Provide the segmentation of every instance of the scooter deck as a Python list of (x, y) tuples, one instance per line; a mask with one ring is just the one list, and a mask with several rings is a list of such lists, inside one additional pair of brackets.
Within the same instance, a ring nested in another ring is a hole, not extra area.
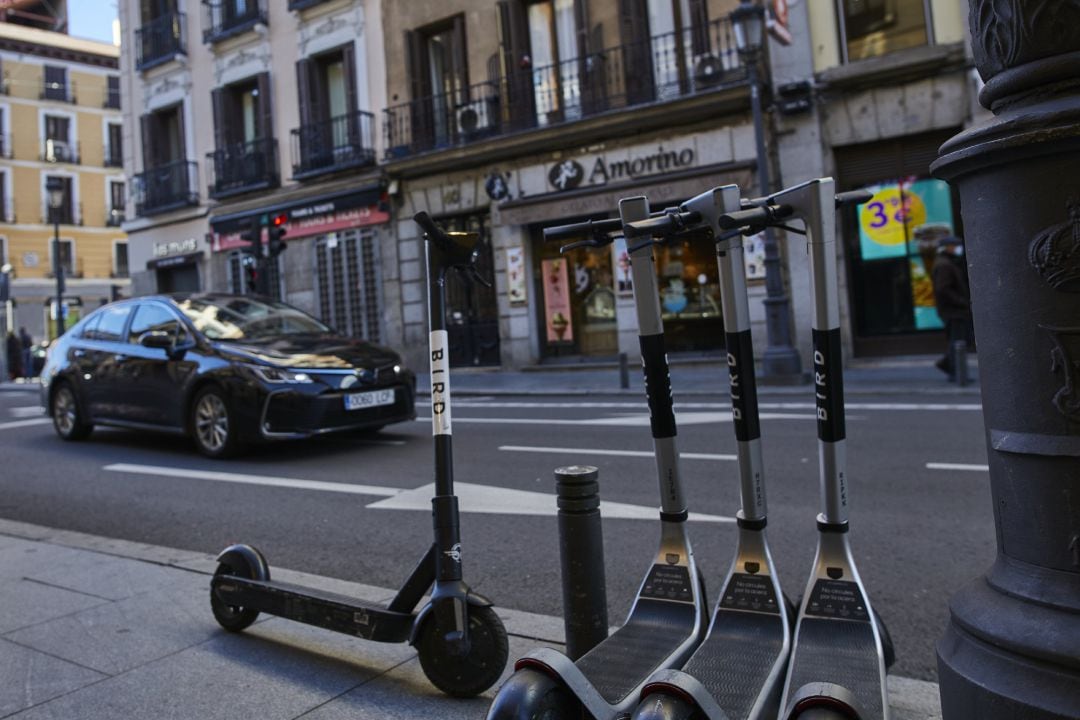
[[(709, 692), (717, 703), (732, 720), (748, 718), (784, 650), (786, 637), (784, 624), (780, 615), (720, 608), (715, 616), (710, 634), (683, 669), (685, 673), (697, 679)], [(781, 686), (777, 683), (774, 705), (778, 704)]]
[(873, 628), (870, 619), (836, 619), (804, 617), (797, 631), (794, 655), (791, 662), (789, 684), (792, 693), (809, 684), (826, 682), (840, 686), (851, 692), (859, 704), (860, 720), (881, 720), (886, 716), (882, 703), (882, 680), (878, 671), (879, 663)]
[(655, 671), (665, 666), (671, 655), (695, 633), (697, 612), (694, 604), (641, 598), (628, 622), (607, 639), (581, 658), (575, 663), (604, 699), (613, 706), (622, 702), (631, 691), (638, 687)]
[(274, 581), (264, 581), (225, 575), (214, 576), (212, 585), (221, 600), (227, 604), (251, 609), (326, 629), (380, 642), (406, 642), (409, 638), (414, 618), (411, 613), (394, 612), (382, 605), (361, 601), (355, 598), (309, 587)]

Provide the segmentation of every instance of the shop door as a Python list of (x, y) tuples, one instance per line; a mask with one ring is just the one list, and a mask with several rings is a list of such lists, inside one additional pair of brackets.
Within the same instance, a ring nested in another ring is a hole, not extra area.
[(846, 208), (840, 220), (844, 239), (854, 351), (857, 356), (939, 353), (944, 346), (943, 325), (935, 309), (931, 277), (938, 239), (949, 236), (962, 237), (958, 197), (946, 183), (929, 177), (929, 165), (937, 156), (937, 148), (957, 131), (950, 130), (862, 145), (836, 149), (839, 182), (842, 190), (867, 189), (873, 193), (872, 200), (858, 208)]
[(374, 342), (381, 341), (381, 280), (378, 270), (379, 264), (378, 237), (376, 231), (365, 229), (330, 234), (319, 238), (314, 243), (314, 261), (318, 292), (320, 320), (344, 334)]
[[(495, 289), (483, 286), (464, 273), (452, 272), (446, 278), (446, 322), (450, 347), (450, 367), (469, 366), (496, 366), (500, 364), (500, 341), (498, 323), (498, 309)], [(478, 232), (483, 243), (478, 265), (479, 274), (494, 285), (494, 268), (490, 234), (490, 216), (487, 212), (440, 219), (440, 223), (449, 231)]]
[(542, 226), (534, 226), (531, 230), (533, 239), (534, 275), (536, 282), (535, 297), (540, 298), (539, 333), (541, 356), (546, 359), (592, 357), (614, 358), (618, 352), (618, 339), (612, 249), (594, 250), (579, 248), (560, 255), (558, 245), (543, 243)]
[(190, 292), (199, 292), (200, 288), (198, 268), (193, 262), (168, 268), (158, 268), (157, 273), (157, 285), (159, 293)]

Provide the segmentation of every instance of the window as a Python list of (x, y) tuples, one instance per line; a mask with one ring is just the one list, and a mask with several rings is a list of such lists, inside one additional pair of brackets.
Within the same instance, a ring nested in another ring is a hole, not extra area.
[(214, 90), (212, 96), (215, 130), (216, 151), (208, 154), (213, 171), (211, 194), (217, 196), (276, 185), (278, 175), (276, 146), (273, 131), (269, 73), (263, 73), (255, 78)]
[(447, 144), (458, 130), (455, 111), (468, 103), (468, 73), (464, 17), (459, 15), (441, 23), (406, 33), (411, 91), (414, 107), (412, 120), (413, 142), (421, 147), (436, 147)]
[(318, 288), (319, 314), (322, 320), (344, 334), (376, 342), (380, 341), (380, 301), (378, 238), (371, 229), (345, 232), (319, 238), (315, 244), (315, 269)]
[(0, 237), (0, 265), (7, 264), (9, 261), (8, 256), (7, 239), (3, 237)]
[(182, 104), (141, 116), (144, 163), (145, 168), (159, 167), (186, 160), (184, 129), (182, 115)]
[(119, 342), (123, 340), (123, 332), (131, 311), (131, 305), (120, 305), (105, 308), (100, 312), (101, 318), (94, 333), (94, 339), (105, 341)]
[(899, 50), (928, 44), (930, 40), (927, 19), (928, 15), (926, 0), (841, 0), (839, 14), (845, 59), (850, 62), (883, 55)]
[(301, 114), (301, 126), (294, 134), (294, 156), (299, 154), (300, 164), (294, 167), (294, 173), (301, 174), (366, 164), (373, 160), (371, 114), (360, 110), (357, 89), (355, 47), (350, 43), (336, 50), (299, 61), (297, 65)]
[(179, 320), (174, 313), (164, 306), (156, 303), (145, 303), (137, 306), (128, 334), (128, 343), (137, 344), (142, 335), (149, 332), (165, 332), (176, 342), (183, 337), (183, 331)]
[(574, 0), (545, 0), (528, 5), (528, 18), (534, 100), (538, 125), (545, 125), (551, 120), (570, 120), (579, 117), (581, 111), (579, 77), (577, 64), (578, 48), (577, 30), (574, 13)]
[(129, 277), (128, 250), (128, 246), (127, 242), (116, 242), (114, 245), (114, 277)]
[(6, 108), (0, 108), (0, 157), (10, 158), (13, 157), (13, 147), (7, 129), (7, 121)]
[(13, 222), (15, 221), (12, 205), (12, 199), (8, 197), (7, 186), (7, 176), (5, 171), (0, 171), (0, 222)]
[(66, 116), (45, 114), (44, 118), (45, 128), (45, 137), (44, 160), (48, 162), (78, 162), (75, 146), (71, 139), (71, 118)]
[[(73, 277), (75, 274), (74, 251), (74, 245), (72, 240), (61, 239), (59, 242), (60, 248), (60, 259), (66, 277)], [(52, 256), (55, 246), (55, 240), (49, 240), (50, 256), (50, 261), (52, 261)]]
[(67, 68), (60, 66), (54, 66), (46, 65), (44, 68), (44, 85), (42, 95), (42, 99), (54, 100), (65, 102), (70, 102), (71, 98), (68, 93), (67, 74)]
[(106, 96), (105, 98), (104, 107), (110, 109), (120, 109), (121, 105), (120, 92), (120, 76), (110, 75), (107, 78)]
[(109, 180), (109, 203), (107, 209), (106, 225), (112, 227), (119, 227), (126, 219), (126, 186), (124, 180)]
[[(76, 219), (74, 211), (73, 180), (70, 176), (46, 176), (43, 185), (44, 203), (47, 210), (46, 215), (48, 223), (75, 224)], [(50, 206), (48, 191), (44, 189), (50, 181), (54, 178), (62, 183), (63, 189), (63, 199), (61, 205), (55, 209)]]
[(105, 150), (105, 160), (104, 165), (107, 167), (123, 167), (122, 136), (122, 125), (118, 123), (107, 123), (107, 142)]

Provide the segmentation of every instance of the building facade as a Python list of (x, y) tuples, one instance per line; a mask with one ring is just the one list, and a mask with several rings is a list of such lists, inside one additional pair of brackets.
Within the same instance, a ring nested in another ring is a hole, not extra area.
[(379, 170), (375, 113), (383, 106), (382, 35), (378, 3), (358, 0), (224, 0), (200, 3), (193, 0), (127, 0), (119, 6), (126, 47), (121, 60), (131, 99), (125, 120), (135, 149), (126, 170), (133, 180), (129, 223), (133, 283), (138, 293), (188, 291), (248, 292), (253, 281), (240, 235), (252, 229), (261, 234), (274, 217), (285, 223), (287, 251), (268, 264), (270, 294), (307, 310), (349, 334), (380, 341), (395, 303), (384, 300), (397, 267), (386, 262), (389, 219)]
[[(36, 340), (54, 335), (56, 311), (62, 312), (68, 324), (75, 322), (83, 312), (129, 290), (127, 240), (122, 228), (127, 192), (123, 169), (124, 155), (118, 49), (114, 46), (20, 24), (0, 21), (0, 265), (10, 265), (12, 303), (4, 323), (26, 328)], [(57, 226), (65, 286), (62, 304), (57, 305), (53, 249)], [(52, 180), (63, 188), (62, 202), (54, 212), (50, 207), (46, 187)]]

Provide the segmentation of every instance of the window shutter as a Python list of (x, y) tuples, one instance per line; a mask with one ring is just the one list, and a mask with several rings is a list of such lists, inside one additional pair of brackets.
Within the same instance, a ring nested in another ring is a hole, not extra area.
[(499, 24), (500, 40), (507, 76), (507, 101), (512, 125), (517, 128), (535, 125), (535, 100), (533, 92), (532, 72), (528, 31), (527, 10), (522, 0), (500, 0), (497, 5)]
[(271, 77), (269, 72), (265, 72), (256, 76), (256, 85), (259, 95), (257, 130), (257, 138), (261, 140), (268, 140), (274, 137), (272, 102), (272, 96)]
[(451, 40), (451, 53), (452, 71), (455, 85), (453, 89), (454, 95), (451, 99), (454, 104), (468, 102), (468, 67), (466, 51), (465, 20), (463, 15), (454, 16)]
[(619, 0), (620, 28), (623, 48), (626, 95), (627, 104), (635, 104), (654, 100), (654, 87), (647, 19), (648, 11), (646, 0)]
[(311, 110), (312, 99), (311, 96), (311, 89), (309, 83), (311, 60), (307, 59), (301, 59), (296, 64), (298, 97), (300, 116), (300, 122), (301, 126), (310, 125), (313, 120)]
[(356, 74), (357, 68), (355, 46), (352, 42), (343, 47), (342, 53), (343, 71), (344, 75), (347, 116), (346, 124), (347, 140), (352, 151), (358, 155), (362, 147), (360, 124), (358, 112), (359, 108), (359, 103)]
[(408, 131), (403, 127), (405, 118), (395, 118), (394, 131), (399, 134), (391, 138), (390, 143), (391, 147), (403, 145), (411, 146), (414, 151), (429, 148), (433, 141), (433, 109), (426, 69), (424, 39), (419, 33), (412, 31), (405, 31), (404, 40), (410, 97), (411, 102), (408, 111)]
[(225, 111), (225, 97), (226, 89), (222, 88), (217, 88), (211, 91), (212, 108), (214, 128), (215, 146), (218, 151), (226, 150), (227, 138), (226, 131), (227, 115)]
[(574, 0), (574, 11), (577, 40), (577, 54), (582, 67), (582, 74), (584, 74), (584, 65), (588, 54), (593, 48), (590, 47), (590, 26), (587, 0)]
[(156, 121), (153, 114), (145, 114), (140, 117), (140, 122), (143, 162), (143, 169), (146, 170), (155, 167), (157, 164), (154, 143), (154, 129), (156, 125)]
[(693, 57), (702, 56), (710, 51), (709, 35), (709, 21), (707, 0), (689, 0), (689, 6), (690, 14), (689, 23), (691, 31), (691, 44)]

